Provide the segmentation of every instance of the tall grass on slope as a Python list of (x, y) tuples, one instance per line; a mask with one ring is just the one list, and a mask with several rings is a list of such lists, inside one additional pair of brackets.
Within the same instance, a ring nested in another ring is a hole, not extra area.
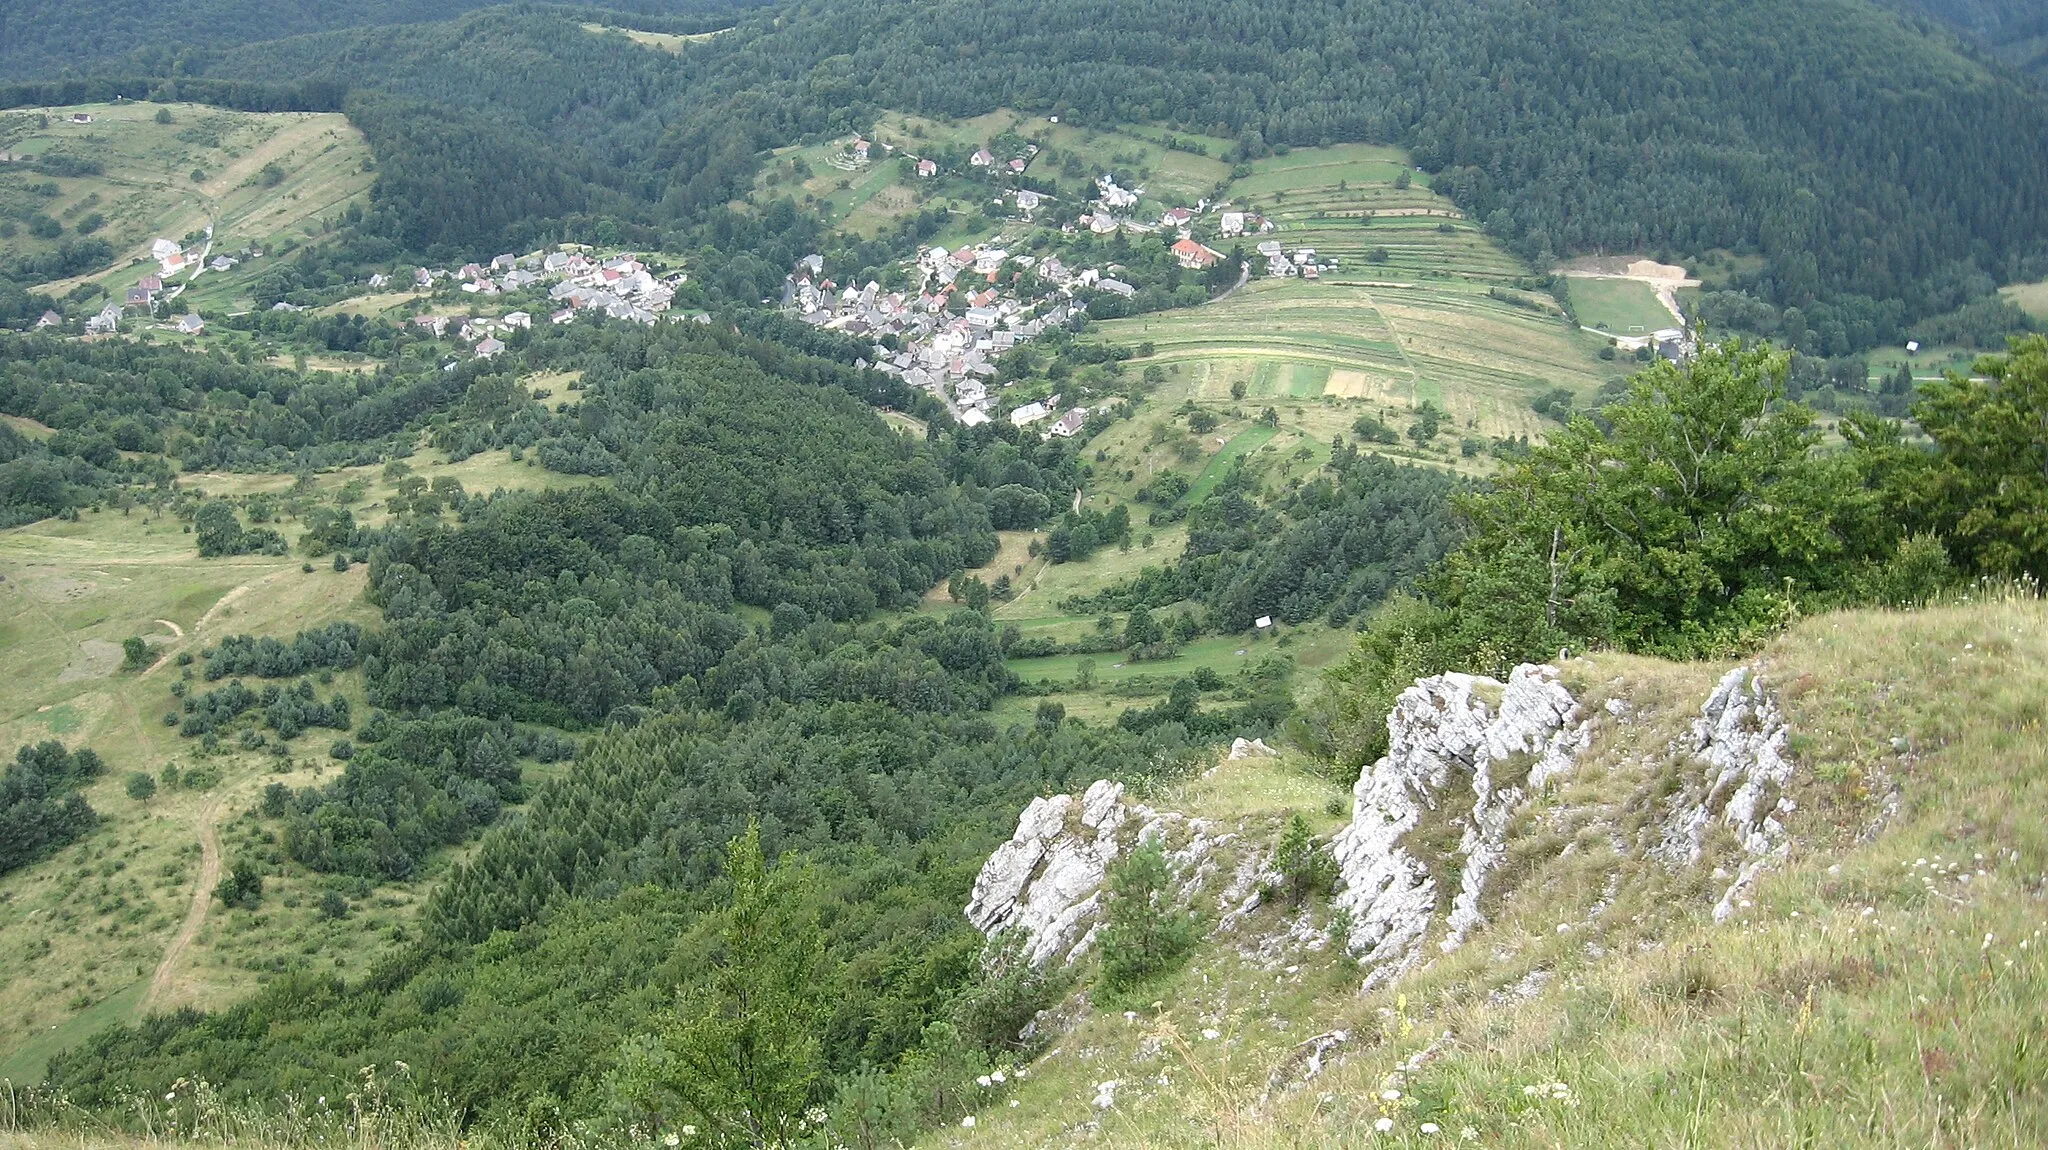
[[(1463, 953), (1386, 995), (1382, 1043), (1245, 1124), (1230, 1141), (1246, 1146), (1325, 1144), (1431, 1146), (1464, 1137), (1487, 1146), (1987, 1147), (2048, 1145), (2048, 818), (2048, 613), (2032, 593), (1908, 613), (1857, 611), (1805, 620), (1763, 653), (1764, 676), (1780, 691), (1806, 781), (1796, 789), (1795, 852), (1727, 924), (1715, 926), (1698, 906), (1653, 936), (1630, 929), (1658, 917), (1657, 907), (1613, 907), (1592, 930), (1555, 928), (1583, 916), (1572, 903), (1597, 882), (1559, 883), (1552, 906), (1505, 917)], [(1675, 675), (1673, 697), (1701, 697), (1686, 668), (1632, 659), (1621, 669), (1635, 698)], [(1485, 993), (1517, 970), (1551, 970), (1547, 991), (1503, 1005)], [(1411, 1073), (1400, 1066), (1447, 1031), (1452, 1037)]]

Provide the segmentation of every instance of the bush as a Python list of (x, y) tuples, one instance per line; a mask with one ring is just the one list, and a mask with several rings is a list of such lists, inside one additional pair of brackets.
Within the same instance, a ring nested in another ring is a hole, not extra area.
[(956, 1001), (955, 1016), (961, 1036), (992, 1055), (1028, 1050), (1031, 1044), (1020, 1036), (1038, 1013), (1057, 1003), (1073, 979), (1069, 968), (1062, 966), (1035, 967), (1028, 959), (1028, 934), (1014, 929), (990, 939), (983, 949), (978, 977), (964, 989)]
[(137, 771), (130, 774), (125, 783), (125, 791), (130, 798), (139, 802), (146, 802), (157, 793), (157, 780), (146, 772)]
[(1110, 869), (1107, 884), (1106, 920), (1100, 941), (1104, 987), (1114, 992), (1124, 992), (1170, 971), (1190, 952), (1198, 939), (1196, 914), (1177, 905), (1170, 870), (1162, 846), (1156, 841), (1139, 845)]
[(330, 756), (337, 760), (346, 761), (354, 756), (355, 749), (351, 741), (346, 739), (339, 739), (332, 744), (329, 751)]

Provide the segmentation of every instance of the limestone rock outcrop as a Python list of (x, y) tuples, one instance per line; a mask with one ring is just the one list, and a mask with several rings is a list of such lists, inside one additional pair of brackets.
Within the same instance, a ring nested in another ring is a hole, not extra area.
[[(1436, 923), (1442, 870), (1449, 863), (1459, 876), (1438, 948), (1451, 952), (1484, 920), (1479, 907), (1488, 877), (1504, 853), (1508, 822), (1524, 799), (1570, 769), (1589, 742), (1589, 724), (1553, 666), (1524, 664), (1513, 669), (1507, 682), (1455, 673), (1424, 678), (1400, 695), (1390, 716), (1388, 754), (1363, 771), (1354, 789), (1354, 817), (1331, 844), (1344, 886), (1336, 901), (1350, 916), (1349, 943), (1368, 968), (1368, 985), (1396, 976), (1422, 960), (1422, 943)], [(1430, 857), (1430, 848), (1410, 840), (1419, 828), (1430, 843), (1443, 844), (1456, 831), (1455, 857)]]
[(1722, 678), (1690, 726), (1684, 750), (1706, 770), (1686, 778), (1680, 789), (1667, 800), (1662, 842), (1651, 853), (1673, 867), (1699, 864), (1716, 825), (1731, 829), (1746, 859), (1713, 909), (1716, 922), (1727, 919), (1762, 870), (1784, 854), (1789, 838), (1780, 817), (1791, 814), (1797, 804), (1784, 792), (1793, 775), (1793, 763), (1785, 756), (1790, 731), (1775, 697), (1766, 690), (1761, 677), (1747, 666), (1735, 668)]
[(1091, 930), (1100, 904), (1100, 890), (1110, 865), (1122, 849), (1117, 832), (1132, 820), (1149, 821), (1150, 810), (1125, 805), (1122, 785), (1099, 779), (1082, 796), (1058, 795), (1034, 799), (1027, 807), (1011, 840), (998, 847), (978, 875), (966, 914), (975, 927), (990, 936), (1012, 929), (1025, 930), (1028, 954), (1035, 966), (1057, 955), (1071, 955)]

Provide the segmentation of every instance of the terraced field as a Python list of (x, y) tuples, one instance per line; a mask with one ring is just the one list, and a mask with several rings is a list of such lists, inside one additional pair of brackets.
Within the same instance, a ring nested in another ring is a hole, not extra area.
[[(1121, 342), (1153, 344), (1154, 356), (1197, 403), (1312, 400), (1403, 413), (1428, 400), (1447, 411), (1455, 427), (1487, 437), (1541, 435), (1546, 422), (1527, 407), (1530, 397), (1558, 386), (1586, 396), (1619, 372), (1596, 358), (1600, 340), (1573, 330), (1549, 296), (1511, 287), (1528, 270), (1428, 187), (1428, 174), (1407, 169), (1405, 156), (1394, 149), (1349, 145), (1296, 151), (1262, 161), (1228, 187), (1229, 197), (1274, 221), (1276, 231), (1242, 241), (1248, 252), (1258, 239), (1279, 241), (1289, 253), (1309, 247), (1330, 267), (1318, 280), (1256, 278), (1243, 290), (1216, 304), (1104, 323), (1103, 332)], [(1330, 409), (1321, 421), (1341, 430), (1356, 415)]]

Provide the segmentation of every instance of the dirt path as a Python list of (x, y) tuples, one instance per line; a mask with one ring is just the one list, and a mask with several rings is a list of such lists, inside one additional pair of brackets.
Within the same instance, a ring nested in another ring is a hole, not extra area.
[[(192, 630), (195, 634), (203, 631), (234, 603), (249, 592), (276, 579), (280, 573), (274, 573), (259, 580), (237, 586), (226, 593), (210, 607), (206, 613), (195, 623)], [(174, 658), (175, 650), (166, 649), (165, 653), (144, 673), (150, 674), (165, 666)], [(167, 620), (155, 620), (177, 631), (177, 639), (182, 640), (185, 636), (185, 632)]]
[(211, 906), (213, 890), (220, 880), (221, 854), (215, 822), (223, 800), (214, 797), (199, 813), (199, 827), (202, 860), (197, 884), (184, 923), (168, 945), (146, 993), (136, 1008), (138, 1017), (158, 1005), (171, 988), (180, 958), (202, 929)]
[(171, 620), (163, 619), (157, 619), (156, 622), (171, 630), (177, 639), (183, 639), (185, 635), (184, 630), (177, 624)]

